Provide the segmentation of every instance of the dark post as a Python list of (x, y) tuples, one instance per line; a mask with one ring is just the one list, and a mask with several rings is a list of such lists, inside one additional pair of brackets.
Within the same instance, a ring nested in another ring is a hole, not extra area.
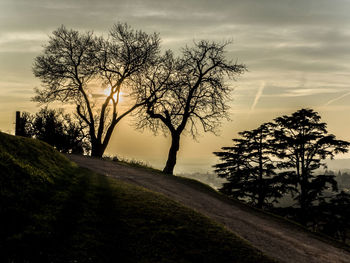
[(22, 126), (21, 123), (21, 118), (20, 111), (16, 111), (16, 115), (15, 128), (15, 134), (16, 136), (20, 136), (22, 135), (21, 126)]

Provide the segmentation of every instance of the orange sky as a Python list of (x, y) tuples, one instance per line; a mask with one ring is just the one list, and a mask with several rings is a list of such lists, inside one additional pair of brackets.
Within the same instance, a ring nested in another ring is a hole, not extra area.
[[(150, 33), (155, 31), (160, 33), (163, 49), (171, 48), (176, 52), (186, 44), (192, 45), (193, 40), (207, 39), (218, 41), (233, 39), (233, 45), (228, 47), (227, 57), (247, 65), (248, 71), (232, 84), (235, 88), (231, 105), (231, 122), (223, 122), (221, 135), (202, 134), (195, 143), (191, 137), (182, 137), (181, 145), (175, 173), (200, 171), (204, 172), (209, 171), (216, 160), (212, 153), (229, 144), (239, 131), (256, 128), (260, 124), (283, 114), (288, 114), (303, 107), (313, 108), (321, 114), (322, 120), (328, 123), (329, 131), (335, 134), (339, 139), (350, 140), (350, 127), (349, 122), (350, 102), (350, 1), (329, 0), (290, 1), (270, 0), (202, 1), (199, 6), (197, 1), (161, 1), (157, 0), (137, 1), (87, 1), (1, 0), (0, 8), (0, 130), (11, 133), (14, 131), (15, 110), (34, 112), (38, 111), (38, 106), (29, 100), (34, 95), (33, 88), (41, 85), (34, 77), (31, 69), (34, 58), (42, 51), (42, 47), (48, 40), (48, 35), (62, 24), (69, 28), (81, 30), (94, 30), (96, 34), (106, 34), (112, 25), (118, 21), (126, 22), (133, 27)], [(155, 137), (149, 131), (135, 131), (129, 124), (130, 120), (126, 119), (116, 128), (106, 154), (143, 160), (156, 167), (162, 168), (166, 158), (170, 140), (161, 135)]]

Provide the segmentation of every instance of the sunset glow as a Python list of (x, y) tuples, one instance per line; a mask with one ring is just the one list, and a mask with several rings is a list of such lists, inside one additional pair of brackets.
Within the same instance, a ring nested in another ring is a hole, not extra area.
[[(119, 102), (123, 102), (124, 100), (123, 95), (125, 94), (121, 91), (117, 92), (113, 95), (114, 100), (117, 101), (117, 99)], [(108, 86), (103, 92), (104, 95), (109, 96), (111, 93), (111, 86)], [(119, 101), (118, 99), (118, 95), (119, 97)]]
[[(189, 136), (182, 138), (176, 172), (193, 171), (211, 171), (216, 159), (212, 152), (231, 142), (238, 132), (255, 128), (262, 123), (284, 114), (289, 114), (304, 107), (312, 108), (319, 113), (323, 121), (327, 122), (329, 131), (335, 134), (339, 139), (350, 140), (350, 125), (348, 120), (350, 106), (350, 2), (345, 0), (326, 1), (322, 0), (294, 1), (282, 2), (278, 0), (264, 1), (226, 1), (218, 3), (211, 1), (203, 1), (200, 6), (196, 1), (186, 1), (180, 0), (173, 3), (166, 1), (110, 1), (88, 2), (80, 0), (74, 2), (65, 0), (52, 4), (39, 0), (32, 4), (26, 4), (22, 1), (3, 0), (0, 5), (1, 22), (0, 37), (0, 130), (10, 133), (14, 132), (15, 110), (37, 112), (40, 106), (31, 101), (35, 87), (40, 87), (40, 80), (33, 77), (32, 68), (34, 58), (43, 51), (43, 46), (48, 43), (50, 34), (61, 25), (81, 31), (93, 31), (98, 35), (108, 35), (109, 30), (116, 21), (126, 22), (134, 28), (150, 33), (156, 32), (160, 35), (163, 50), (172, 49), (176, 55), (181, 52), (181, 47), (192, 45), (193, 41), (204, 39), (215, 41), (234, 40), (227, 48), (227, 58), (246, 65), (248, 70), (235, 81), (227, 82), (234, 87), (231, 101), (230, 122), (223, 121), (220, 136), (202, 133), (197, 143)], [(163, 166), (170, 140), (162, 135), (154, 136), (152, 132), (147, 130), (139, 131), (134, 129), (131, 118), (126, 118), (114, 133), (106, 153), (144, 160), (159, 168)], [(125, 94), (120, 93), (118, 99), (127, 105)], [(110, 92), (106, 90), (100, 92), (106, 95)], [(71, 10), (77, 11), (73, 16)]]
[(350, 0), (173, 0), (73, 0), (0, 0), (0, 214), (5, 231), (0, 231), (1, 262), (206, 262), (210, 263), (281, 262), (350, 262)]

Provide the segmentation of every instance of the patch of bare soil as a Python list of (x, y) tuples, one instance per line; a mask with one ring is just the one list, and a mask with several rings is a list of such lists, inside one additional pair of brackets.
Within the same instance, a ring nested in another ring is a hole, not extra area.
[(241, 208), (234, 204), (219, 199), (214, 196), (199, 190), (163, 175), (150, 172), (140, 169), (125, 166), (114, 162), (74, 155), (68, 155), (69, 158), (80, 166), (88, 168), (96, 172), (150, 189), (150, 190), (161, 193), (203, 214), (224, 225), (230, 230), (247, 241), (260, 250), (271, 257), (281, 262), (315, 263), (330, 262), (350, 262), (350, 253), (344, 250), (337, 248), (314, 237), (312, 234), (302, 231), (295, 227), (264, 216), (259, 216), (259, 213), (253, 213)]

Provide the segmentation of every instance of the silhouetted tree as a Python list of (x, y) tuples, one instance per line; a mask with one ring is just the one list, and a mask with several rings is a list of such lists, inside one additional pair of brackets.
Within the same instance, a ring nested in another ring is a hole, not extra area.
[[(25, 137), (33, 137), (33, 126), (34, 116), (30, 114), (27, 112), (22, 112), (24, 113), (20, 114), (19, 119), (16, 118), (16, 122), (19, 121), (19, 128), (18, 126), (19, 132), (20, 134), (18, 135)], [(16, 124), (17, 126), (17, 123)]]
[(43, 141), (51, 145), (61, 152), (68, 153), (86, 153), (90, 151), (90, 144), (88, 138), (88, 136), (85, 131), (87, 127), (82, 123), (72, 120), (69, 114), (64, 114), (62, 110), (47, 109), (47, 106), (34, 115), (25, 112), (22, 116), (22, 121), (24, 125), (25, 137), (32, 137)]
[(215, 165), (215, 171), (219, 177), (225, 178), (229, 181), (224, 184), (220, 191), (227, 195), (240, 200), (246, 201), (260, 208), (267, 206), (272, 202), (276, 202), (278, 198), (281, 198), (286, 190), (287, 186), (284, 182), (286, 178), (276, 175), (275, 171), (276, 167), (276, 161), (272, 160), (276, 150), (274, 145), (270, 141), (273, 134), (270, 123), (265, 123), (256, 129), (249, 131), (244, 131), (239, 133), (241, 139), (233, 139), (234, 145), (230, 147), (223, 147), (221, 152), (213, 152), (223, 162)]
[(232, 87), (226, 84), (224, 80), (226, 76), (231, 78), (242, 73), (245, 69), (244, 65), (239, 64), (228, 61), (225, 56), (225, 48), (228, 43), (221, 44), (213, 42), (203, 41), (199, 41), (193, 48), (185, 47), (182, 51), (182, 55), (178, 58), (174, 58), (170, 51), (166, 54), (160, 66), (158, 65), (150, 69), (148, 76), (139, 85), (139, 89), (143, 91), (138, 93), (141, 101), (145, 101), (146, 97), (152, 94), (152, 99), (149, 99), (140, 112), (141, 118), (138, 127), (150, 127), (155, 133), (160, 129), (171, 135), (171, 144), (166, 165), (162, 172), (172, 174), (176, 163), (177, 153), (180, 146), (180, 139), (181, 135), (184, 131), (188, 131), (194, 138), (198, 134), (200, 125), (205, 132), (216, 132), (219, 126), (221, 119), (227, 117), (227, 111), (228, 107), (227, 102)]
[(346, 193), (343, 191), (338, 194), (332, 197), (328, 202), (324, 201), (320, 205), (316, 207), (318, 210), (320, 215), (317, 219), (317, 223), (319, 230), (323, 232), (328, 235), (340, 240), (345, 244), (349, 238), (350, 228), (350, 194)]
[(314, 201), (319, 199), (327, 189), (337, 191), (337, 183), (334, 178), (334, 175), (324, 174), (314, 174), (315, 170), (326, 165), (321, 161), (328, 157), (333, 158), (335, 154), (348, 152), (349, 143), (341, 140), (336, 140), (334, 135), (328, 133), (326, 127), (326, 123), (320, 122), (320, 115), (311, 109), (302, 109), (289, 116), (286, 115), (275, 119), (274, 145), (278, 147), (276, 151), (277, 155), (283, 161), (279, 164), (279, 168), (286, 170), (285, 174), (289, 176), (293, 183), (292, 186), (301, 209), (300, 214), (300, 221), (305, 224), (307, 220), (309, 209), (312, 205)]
[[(76, 105), (76, 111), (78, 115), (88, 127), (92, 147), (91, 156), (102, 156), (107, 146), (113, 131), (119, 121), (142, 104), (130, 102), (123, 112), (119, 107), (121, 89), (127, 91), (128, 87), (133, 87), (128, 82), (152, 64), (159, 51), (159, 38), (157, 34), (149, 35), (141, 31), (135, 31), (125, 24), (117, 24), (112, 28), (108, 39), (94, 37), (92, 32), (81, 33), (75, 30), (68, 30), (63, 26), (54, 31), (42, 55), (36, 57), (33, 69), (35, 76), (41, 79), (43, 87), (36, 90), (37, 95), (34, 100), (41, 103), (47, 103), (55, 101), (60, 101), (64, 103), (72, 103)], [(102, 89), (109, 90), (107, 95), (102, 94)]]

